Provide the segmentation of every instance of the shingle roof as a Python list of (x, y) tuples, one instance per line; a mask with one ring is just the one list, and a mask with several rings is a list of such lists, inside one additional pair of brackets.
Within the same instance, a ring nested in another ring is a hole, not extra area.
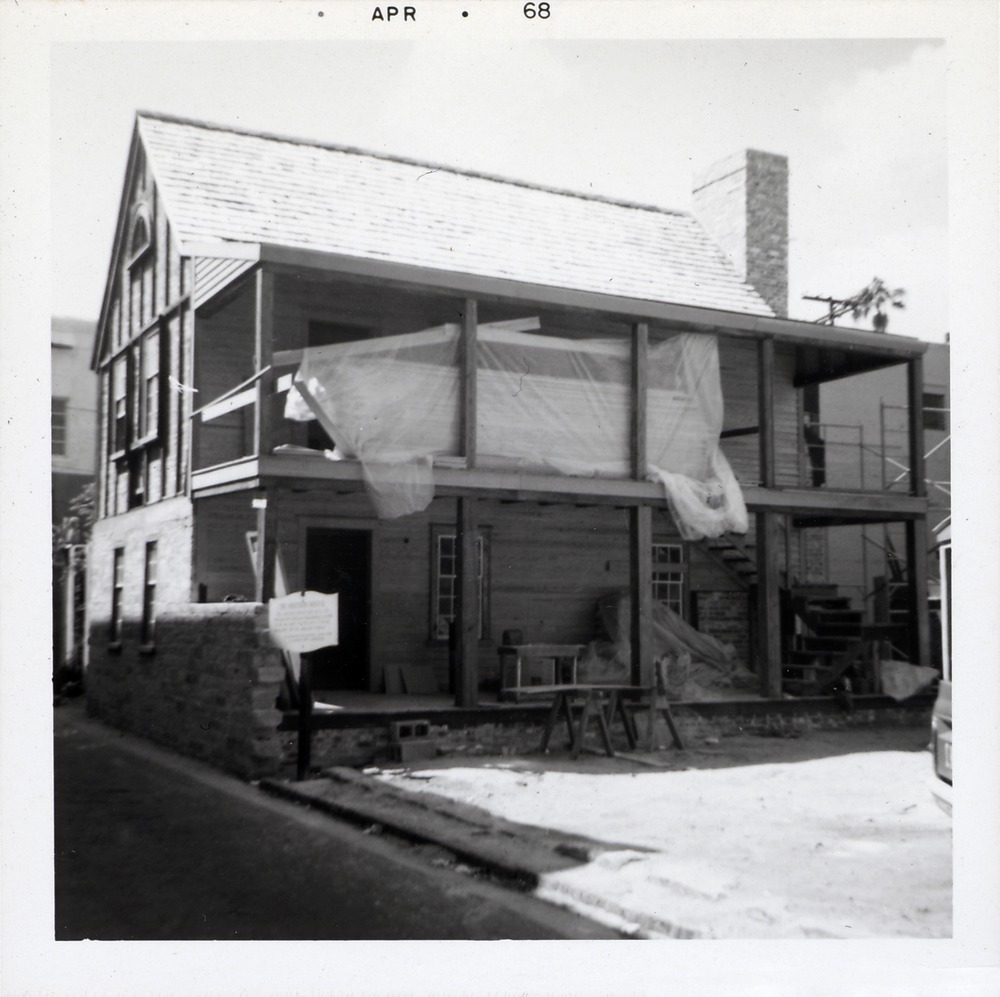
[(244, 132), (142, 113), (138, 118), (139, 132), (174, 230), (183, 244), (216, 240), (274, 244), (517, 281), (769, 316), (774, 313), (739, 276), (692, 215), (571, 193), (337, 147)]

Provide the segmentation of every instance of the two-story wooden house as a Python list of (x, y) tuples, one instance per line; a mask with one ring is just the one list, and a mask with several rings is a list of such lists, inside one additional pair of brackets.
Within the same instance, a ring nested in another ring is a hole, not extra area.
[[(634, 683), (650, 685), (656, 656), (655, 607), (664, 603), (703, 633), (733, 645), (764, 699), (781, 697), (789, 679), (792, 629), (804, 628), (787, 595), (805, 577), (810, 534), (840, 523), (904, 523), (911, 570), (912, 660), (927, 660), (926, 535), (921, 432), (922, 342), (787, 320), (787, 164), (783, 157), (749, 151), (713, 168), (694, 193), (699, 217), (342, 148), (141, 113), (136, 120), (94, 358), (101, 385), (98, 516), (89, 561), (89, 702), (105, 718), (245, 772), (274, 761), (282, 665), (267, 639), (264, 603), (277, 592), (310, 589), (340, 593), (340, 644), (313, 657), (313, 682), (325, 700), (394, 688), (398, 665), (415, 670), (466, 712), (496, 701), (498, 646), (507, 630), (530, 642), (587, 645), (597, 637), (598, 606), (611, 594), (627, 593), (623, 627)], [(805, 386), (902, 364), (909, 394), (910, 493), (814, 488), (803, 455), (801, 394)]]

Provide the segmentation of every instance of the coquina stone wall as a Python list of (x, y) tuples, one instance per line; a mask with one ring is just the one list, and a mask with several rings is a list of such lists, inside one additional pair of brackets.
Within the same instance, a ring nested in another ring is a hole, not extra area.
[(282, 748), (277, 729), (282, 717), (275, 705), (284, 671), (279, 652), (269, 645), (266, 607), (253, 603), (216, 603), (212, 604), (174, 604), (158, 609), (154, 645), (142, 649), (124, 633), (120, 647), (115, 648), (92, 632), (91, 662), (87, 675), (87, 710), (107, 723), (225, 769), (247, 779), (278, 772)]

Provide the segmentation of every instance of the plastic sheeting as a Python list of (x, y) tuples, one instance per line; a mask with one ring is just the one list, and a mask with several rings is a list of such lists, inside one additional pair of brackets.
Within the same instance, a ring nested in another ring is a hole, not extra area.
[[(667, 692), (672, 699), (700, 700), (752, 693), (758, 685), (757, 678), (738, 660), (734, 647), (697, 630), (665, 604), (653, 603), (653, 655), (666, 682)], [(630, 682), (630, 595), (624, 591), (604, 596), (598, 603), (599, 616), (608, 640), (592, 642), (579, 663), (579, 673), (586, 681)]]
[[(358, 459), (380, 516), (390, 518), (425, 509), (433, 496), (433, 459), (459, 456), (461, 330), (456, 323), (417, 333), (307, 349), (286, 403), (288, 419), (318, 418), (336, 444), (336, 455)], [(510, 326), (526, 324), (522, 321), (481, 325), (478, 330), (477, 373), (477, 449), (479, 466), (625, 478), (631, 475), (630, 434), (632, 407), (630, 343), (626, 340), (572, 339), (524, 332)], [(747, 516), (740, 489), (719, 446), (723, 409), (716, 337), (684, 333), (651, 347), (648, 358), (647, 432), (648, 476), (663, 483), (672, 513), (685, 539), (747, 531)]]
[(903, 701), (928, 687), (941, 675), (935, 668), (894, 660), (880, 660), (879, 665), (882, 692), (897, 701)]

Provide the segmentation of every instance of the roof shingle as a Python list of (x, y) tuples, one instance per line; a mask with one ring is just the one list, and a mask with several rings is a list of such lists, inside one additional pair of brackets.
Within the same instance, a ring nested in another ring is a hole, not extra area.
[(770, 316), (771, 310), (750, 286), (743, 281), (692, 215), (595, 198), (346, 149), (235, 131), (142, 113), (138, 119), (139, 131), (174, 230), (183, 243), (214, 241), (258, 242), (565, 288)]

